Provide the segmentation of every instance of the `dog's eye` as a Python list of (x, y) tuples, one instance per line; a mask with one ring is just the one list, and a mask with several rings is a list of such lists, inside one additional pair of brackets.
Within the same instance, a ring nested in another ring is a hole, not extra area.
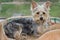
[(35, 13), (38, 14), (39, 14), (39, 12)]
[(42, 13), (45, 14), (45, 12)]

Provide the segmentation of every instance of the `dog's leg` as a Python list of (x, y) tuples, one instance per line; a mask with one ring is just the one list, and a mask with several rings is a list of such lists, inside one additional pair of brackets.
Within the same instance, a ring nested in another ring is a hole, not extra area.
[(20, 37), (21, 39), (20, 33), (17, 31), (14, 35), (15, 39), (17, 40), (21, 40)]
[(16, 31), (14, 35), (14, 38), (17, 40), (21, 40), (21, 36), (22, 28), (23, 27), (22, 24), (19, 24), (19, 31)]

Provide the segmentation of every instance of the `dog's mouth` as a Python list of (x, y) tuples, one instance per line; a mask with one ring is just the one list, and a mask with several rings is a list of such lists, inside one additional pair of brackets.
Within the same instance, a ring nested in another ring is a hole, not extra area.
[(36, 20), (37, 23), (44, 23), (46, 21), (44, 20)]
[(46, 20), (42, 20), (43, 24), (45, 21)]
[(40, 22), (44, 23), (45, 22), (44, 18), (43, 20), (40, 20)]

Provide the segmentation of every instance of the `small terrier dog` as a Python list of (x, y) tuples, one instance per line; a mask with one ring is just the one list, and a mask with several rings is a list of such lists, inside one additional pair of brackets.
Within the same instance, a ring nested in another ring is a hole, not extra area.
[(37, 31), (38, 29), (38, 32), (42, 33), (46, 30), (44, 29), (47, 29), (50, 24), (51, 26), (50, 21), (50, 17), (49, 12), (51, 4), (52, 3), (48, 1), (46, 2), (42, 5), (40, 5), (34, 1), (33, 0), (31, 7), (31, 8), (33, 19), (38, 25), (37, 29), (38, 27)]
[[(49, 14), (50, 6), (51, 5), (49, 1), (46, 2), (42, 5), (37, 4), (35, 1), (33, 1), (31, 6), (32, 16), (22, 16), (9, 18), (11, 19), (13, 19), (8, 22), (7, 20), (7, 24), (3, 25), (0, 23), (0, 40), (12, 40), (8, 38), (12, 38), (16, 40), (35, 40), (37, 38), (33, 37), (32, 38), (33, 34), (35, 37), (37, 33), (38, 34), (39, 32), (39, 36), (45, 32), (45, 29), (50, 30), (59, 29), (60, 28), (60, 24), (56, 24), (50, 27), (49, 28), (50, 22), (50, 18)], [(59, 30), (53, 31), (52, 31), (45, 34), (41, 37), (38, 39), (36, 40), (42, 40), (40, 39), (45, 40), (47, 39), (45, 38), (47, 34), (49, 40), (51, 35), (48, 34), (51, 34), (55, 37), (57, 38), (58, 37), (60, 36), (57, 36), (57, 37), (55, 36), (58, 35), (60, 35), (60, 34), (56, 34), (58, 33), (60, 33), (60, 31)], [(57, 33), (53, 35), (54, 32), (55, 32)], [(52, 37), (51, 40), (53, 39)], [(3, 30), (3, 28), (4, 28), (4, 29)], [(5, 33), (4, 34), (4, 32), (5, 32)], [(6, 34), (6, 35), (5, 36), (5, 34)], [(31, 36), (30, 37), (30, 35), (31, 35)], [(9, 20), (9, 19), (8, 19), (8, 20)]]
[[(18, 33), (19, 34), (19, 36), (17, 40), (20, 40), (19, 38), (21, 38), (22, 36), (20, 37), (19, 31), (20, 29), (19, 28), (22, 28), (21, 35), (25, 35), (25, 34), (28, 35), (29, 38), (30, 35), (32, 36), (32, 35), (37, 36), (37, 35), (39, 36), (45, 32), (45, 29), (47, 29), (50, 24), (49, 22), (50, 22), (49, 10), (50, 10), (50, 2), (48, 1), (44, 3), (43, 5), (40, 5), (34, 1), (33, 0), (31, 5), (32, 16), (27, 16), (27, 17), (26, 16), (21, 16), (16, 18), (14, 17), (14, 18), (10, 18), (14, 20), (11, 20), (11, 21), (4, 25), (5, 32), (6, 34), (9, 38), (13, 38), (14, 39), (14, 38), (17, 38)], [(32, 37), (29, 39), (34, 38)], [(21, 24), (23, 24), (21, 25)], [(21, 26), (23, 26), (21, 27)], [(22, 33), (24, 33), (22, 34)], [(14, 35), (14, 34), (16, 34)], [(33, 34), (31, 35), (31, 34)], [(18, 31), (18, 32), (17, 32)], [(17, 33), (16, 33), (17, 32)], [(39, 35), (38, 34), (39, 34)], [(16, 35), (16, 36), (15, 36)], [(27, 39), (28, 39), (28, 38)]]

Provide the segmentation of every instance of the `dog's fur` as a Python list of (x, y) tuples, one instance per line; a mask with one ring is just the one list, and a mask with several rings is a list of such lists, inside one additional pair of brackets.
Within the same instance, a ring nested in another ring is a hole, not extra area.
[(33, 0), (31, 7), (33, 19), (38, 25), (37, 27), (37, 31), (42, 34), (43, 34), (45, 29), (49, 28), (50, 22), (50, 17), (49, 12), (51, 4), (49, 1), (45, 2), (43, 5), (40, 5), (34, 1)]
[(11, 39), (6, 36), (4, 30), (3, 26), (3, 22), (4, 21), (0, 22), (0, 40), (13, 40), (15, 39)]
[[(22, 16), (19, 18), (12, 18), (14, 19), (8, 22), (4, 25), (5, 33), (9, 38), (16, 38), (17, 37), (17, 33), (20, 37), (20, 34), (22, 35), (23, 32), (23, 37), (25, 35), (29, 36), (34, 35), (32, 36), (37, 36), (38, 32), (40, 35), (43, 34), (45, 29), (47, 29), (50, 21), (49, 14), (50, 2), (49, 1), (44, 3), (45, 4), (41, 5), (38, 4), (34, 1), (32, 1), (31, 8), (32, 13), (32, 17), (26, 17)], [(21, 29), (18, 28), (22, 28), (22, 30), (23, 31), (20, 31)], [(19, 40), (20, 40), (19, 37), (18, 37)], [(19, 31), (20, 33), (19, 35)], [(32, 37), (31, 36), (31, 38), (32, 38)]]
[[(17, 18), (17, 19), (15, 19), (7, 23), (4, 27), (5, 28), (5, 32), (7, 36), (11, 38), (14, 38), (14, 34), (16, 31), (19, 31), (20, 29), (22, 29), (22, 33), (25, 33), (25, 34), (30, 35), (31, 33), (33, 33), (33, 30), (31, 29), (32, 28), (32, 23), (34, 21), (30, 20), (30, 18)], [(20, 28), (19, 27), (20, 27)], [(22, 28), (21, 28), (22, 27)]]
[[(16, 18), (14, 17), (10, 18), (11, 20), (6, 23), (4, 26), (5, 34), (10, 38), (14, 38), (15, 39), (16, 37), (16, 40), (25, 40), (23, 39), (30, 40), (35, 40), (35, 35), (36, 37), (38, 33), (39, 35), (39, 36), (43, 34), (43, 33), (47, 31), (44, 31), (49, 28), (50, 22), (49, 9), (50, 11), (50, 2), (48, 1), (46, 2), (42, 5), (37, 4), (34, 0), (31, 5), (32, 16), (27, 17), (29, 16), (21, 16)], [(7, 19), (9, 20), (9, 18)]]

